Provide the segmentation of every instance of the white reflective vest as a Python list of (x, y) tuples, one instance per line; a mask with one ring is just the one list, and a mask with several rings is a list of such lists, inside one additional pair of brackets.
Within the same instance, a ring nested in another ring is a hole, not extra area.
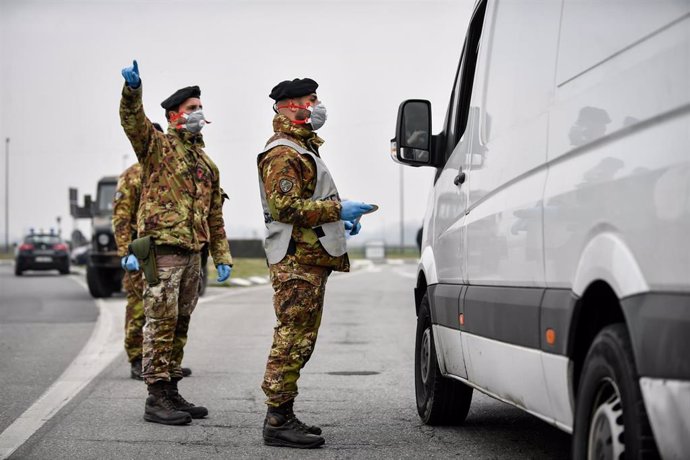
[[(292, 234), (293, 224), (280, 222), (273, 220), (268, 206), (263, 179), (259, 170), (260, 193), (267, 233), (264, 246), (269, 264), (279, 263), (287, 254)], [(293, 149), (302, 155), (308, 155), (314, 160), (317, 170), (315, 191), (310, 199), (316, 201), (330, 200), (340, 201), (337, 189), (330, 173), (323, 160), (312, 152), (286, 139), (277, 139), (266, 146), (257, 158), (259, 162), (263, 155), (272, 149), (279, 146), (285, 146)], [(340, 256), (346, 253), (346, 239), (343, 221), (339, 221), (322, 224), (313, 228), (321, 244), (328, 254), (335, 257)]]

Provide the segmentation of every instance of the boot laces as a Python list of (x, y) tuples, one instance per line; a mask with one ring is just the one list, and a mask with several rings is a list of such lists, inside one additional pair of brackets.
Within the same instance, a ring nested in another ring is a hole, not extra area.
[(308, 432), (312, 427), (308, 425), (303, 422), (297, 417), (292, 409), (291, 408), (287, 414), (287, 416), (288, 420), (292, 420), (295, 422), (293, 422), (301, 431)]
[(167, 395), (163, 394), (158, 400), (159, 404), (164, 408), (171, 411), (175, 411), (177, 410), (173, 402)]
[(296, 429), (305, 433), (309, 433), (308, 432), (309, 427), (298, 419), (294, 414), (288, 414), (288, 419), (286, 423), (289, 423), (293, 425), (295, 429)]
[(179, 407), (184, 407), (188, 408), (190, 407), (194, 407), (194, 404), (191, 403), (186, 400), (179, 392), (174, 392), (176, 393), (169, 394), (167, 400), (168, 398), (171, 402)]

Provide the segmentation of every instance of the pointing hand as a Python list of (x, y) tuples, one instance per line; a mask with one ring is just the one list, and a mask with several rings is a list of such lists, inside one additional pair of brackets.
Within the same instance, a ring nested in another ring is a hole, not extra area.
[(341, 220), (349, 221), (353, 221), (360, 217), (361, 215), (370, 210), (373, 209), (373, 206), (362, 202), (356, 201), (346, 200), (341, 202)]
[(141, 81), (138, 68), (138, 64), (135, 59), (132, 66), (127, 67), (123, 68), (121, 72), (128, 86), (132, 88), (137, 88), (141, 85)]

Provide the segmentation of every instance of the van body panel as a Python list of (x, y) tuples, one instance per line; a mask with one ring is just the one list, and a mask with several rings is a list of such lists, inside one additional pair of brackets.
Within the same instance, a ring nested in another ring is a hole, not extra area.
[[(507, 343), (535, 349), (540, 349), (540, 334), (539, 330), (540, 306), (543, 293), (543, 289), (537, 288), (529, 288), (478, 286), (470, 285), (462, 301), (464, 316), (464, 324), (461, 329), (473, 334)], [(475, 368), (490, 364), (483, 362), (476, 362)]]
[(439, 325), (434, 325), (433, 329), (435, 341), (437, 345), (437, 356), (440, 352), (443, 356), (441, 358), (444, 364), (441, 370), (442, 374), (465, 378), (467, 378), (467, 371), (465, 366), (464, 355), (462, 349), (462, 334), (456, 329), (449, 328)]
[(508, 344), (495, 340), (468, 333), (462, 332), (463, 348), (469, 381), (511, 403), (550, 418), (553, 412), (546, 387), (542, 366), (541, 351), (524, 347)]
[[(518, 180), (507, 187), (497, 191), (470, 211), (466, 218), (467, 236), (466, 257), (469, 284), (513, 286), (543, 287), (545, 283), (542, 226), (542, 205), (541, 198), (547, 173), (543, 169)], [(476, 172), (474, 170), (471, 185), (471, 195), (474, 191)]]
[(661, 455), (664, 460), (676, 460), (687, 459), (687, 455), (690, 450), (690, 418), (686, 415), (690, 404), (690, 382), (673, 380), (645, 378), (640, 378), (640, 386), (650, 422)]
[(548, 353), (541, 353), (541, 357), (546, 389), (551, 406), (551, 412), (548, 414), (559, 423), (561, 429), (572, 433), (573, 421), (573, 402), (572, 387), (570, 384), (570, 374), (571, 360), (564, 356), (560, 356)]
[(690, 347), (690, 294), (668, 293), (646, 293), (630, 297), (622, 300), (622, 306), (630, 331), (637, 370), (640, 376), (665, 379), (690, 381), (690, 361), (688, 354)]
[(459, 284), (467, 281), (465, 258), (463, 254), (466, 236), (464, 221), (467, 208), (467, 196), (465, 184), (459, 186), (454, 183), (455, 179), (462, 170), (467, 168), (466, 162), (469, 149), (469, 138), (465, 135), (459, 142), (449, 157), (434, 186), (434, 204), (431, 217), (432, 223), (431, 227), (434, 233), (432, 242), (436, 261), (438, 278), (440, 283)]
[[(653, 16), (676, 20), (638, 42), (632, 42), (619, 53), (558, 87), (551, 117), (548, 154), (549, 158), (544, 217), (545, 262), (547, 287), (573, 287), (577, 263), (590, 239), (604, 228), (619, 234), (633, 255), (649, 289), (660, 291), (687, 291), (690, 287), (690, 248), (686, 237), (690, 223), (690, 155), (687, 149), (690, 141), (690, 17), (680, 15), (690, 9), (687, 2), (659, 2), (643, 7), (634, 2), (609, 2), (609, 6), (618, 4), (617, 16), (627, 16), (626, 3), (632, 3), (637, 8), (658, 10)], [(635, 36), (642, 36), (647, 29), (643, 21), (634, 22), (618, 21), (624, 29), (636, 24), (643, 29)], [(559, 57), (559, 70), (572, 61), (564, 50)], [(618, 34), (610, 33), (605, 40), (619, 41)], [(567, 34), (562, 34), (562, 48), (567, 46)], [(563, 21), (568, 20), (567, 3)], [(650, 241), (664, 241), (662, 246)]]
[(422, 247), (422, 252), (419, 263), (417, 272), (423, 274), (427, 285), (438, 284), (438, 277), (436, 273), (436, 264), (435, 260), (434, 253), (432, 246), (427, 245)]
[(477, 140), (470, 146), (472, 154), (482, 156), (479, 166), (474, 161), (468, 174), (469, 212), (467, 218), (467, 276), (470, 284), (543, 287), (545, 282), (543, 252), (541, 197), (546, 177), (548, 121), (547, 109), (553, 97), (558, 38), (558, 26), (562, 7), (559, 2), (541, 1), (527, 9), (517, 1), (488, 2), (487, 15), (492, 22), (482, 37), (470, 107), (478, 107), (482, 115), (480, 125), (468, 126), (470, 137)]
[[(560, 38), (560, 58), (557, 79), (559, 85), (580, 75), (623, 52), (632, 46), (651, 37), (656, 33), (674, 23), (690, 12), (690, 4), (683, 0), (658, 2), (651, 2), (647, 0), (565, 0), (563, 4), (563, 15)], [(613, 17), (616, 21), (614, 30), (611, 23)]]
[(598, 230), (602, 232), (591, 236), (582, 250), (580, 258), (576, 265), (574, 282), (572, 288), (573, 293), (580, 298), (588, 287), (595, 281), (604, 281), (611, 287), (619, 299), (641, 293), (649, 290), (639, 266), (633, 254), (620, 237), (612, 229), (604, 227), (600, 229), (593, 229), (593, 233)]
[[(608, 278), (619, 295), (626, 296), (645, 291), (690, 291), (690, 246), (687, 237), (690, 226), (690, 155), (687, 150), (690, 140), (690, 113), (676, 116), (660, 124), (636, 131), (618, 139), (600, 143), (550, 165), (544, 199), (544, 230), (546, 281), (548, 287), (571, 288), (579, 296), (590, 282), (597, 280), (584, 272), (594, 263), (613, 276)], [(603, 232), (620, 242), (617, 255), (630, 254), (624, 258), (635, 262), (631, 266), (613, 265), (613, 259), (600, 258), (595, 251), (590, 257), (583, 252)]]

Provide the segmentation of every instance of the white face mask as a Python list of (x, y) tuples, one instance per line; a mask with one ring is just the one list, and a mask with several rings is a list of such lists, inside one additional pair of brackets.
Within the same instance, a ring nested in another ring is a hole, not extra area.
[(311, 124), (313, 130), (317, 130), (321, 128), (325, 123), (327, 119), (327, 111), (325, 105), (319, 102), (316, 106), (309, 106), (310, 116), (307, 122)]
[(202, 110), (198, 110), (192, 112), (188, 114), (181, 115), (186, 119), (185, 128), (189, 131), (193, 133), (197, 133), (201, 132), (202, 128), (208, 123), (204, 117)]

